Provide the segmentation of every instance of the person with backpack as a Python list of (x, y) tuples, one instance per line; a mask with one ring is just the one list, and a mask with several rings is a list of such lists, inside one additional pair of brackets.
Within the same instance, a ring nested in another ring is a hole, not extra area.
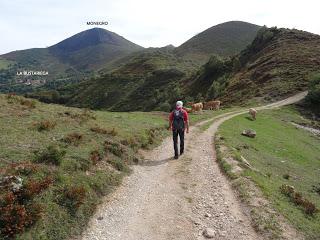
[(178, 159), (179, 155), (178, 154), (178, 144), (177, 146), (178, 139), (178, 135), (180, 139), (180, 155), (182, 155), (184, 151), (184, 132), (189, 133), (189, 124), (188, 115), (187, 111), (183, 109), (183, 102), (181, 101), (177, 101), (176, 104), (176, 108), (170, 113), (169, 118), (169, 130), (172, 130), (173, 135), (174, 151), (174, 159)]

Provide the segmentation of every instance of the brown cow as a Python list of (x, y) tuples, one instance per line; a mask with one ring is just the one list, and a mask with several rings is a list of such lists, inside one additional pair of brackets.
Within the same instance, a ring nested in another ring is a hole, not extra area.
[(196, 103), (192, 105), (192, 107), (191, 111), (194, 112), (202, 111), (203, 107), (203, 105), (200, 101), (200, 103)]
[(204, 109), (217, 110), (221, 109), (220, 108), (220, 106), (221, 102), (219, 101), (210, 101), (205, 103), (204, 104)]
[(253, 108), (250, 108), (249, 110), (249, 114), (250, 114), (253, 120), (257, 120), (256, 119), (257, 110)]

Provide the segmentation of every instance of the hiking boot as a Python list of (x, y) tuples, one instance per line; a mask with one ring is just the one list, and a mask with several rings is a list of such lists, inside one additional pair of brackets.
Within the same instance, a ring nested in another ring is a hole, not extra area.
[(174, 159), (178, 159), (179, 157), (180, 156), (176, 155), (175, 154)]

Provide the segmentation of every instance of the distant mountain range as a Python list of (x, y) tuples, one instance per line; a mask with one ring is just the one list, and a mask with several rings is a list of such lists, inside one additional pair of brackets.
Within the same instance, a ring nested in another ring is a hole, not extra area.
[[(0, 56), (0, 91), (6, 92), (19, 90), (43, 101), (59, 103), (80, 107), (85, 107), (118, 111), (133, 111), (168, 110), (173, 102), (179, 99), (183, 99), (187, 101), (204, 101), (214, 99), (220, 99), (224, 104), (246, 104), (251, 101), (273, 101), (291, 94), (307, 89), (310, 77), (314, 73), (318, 72), (320, 68), (320, 36), (303, 31), (262, 27), (249, 23), (233, 21), (214, 26), (197, 35), (178, 47), (170, 45), (160, 48), (143, 48), (114, 33), (98, 28), (88, 30), (75, 35), (57, 44), (45, 49), (33, 49), (13, 52)], [(42, 86), (35, 88), (18, 83), (8, 77), (16, 69), (32, 67), (42, 68), (38, 70), (49, 70), (55, 77)]]
[[(172, 103), (179, 99), (187, 101), (205, 101), (215, 99), (220, 99), (224, 105), (245, 105), (254, 101), (261, 102), (271, 102), (307, 89), (310, 77), (320, 69), (320, 36), (306, 32), (297, 30), (270, 28), (262, 27), (258, 32), (252, 43), (238, 54), (228, 58), (224, 58), (214, 55), (205, 64), (200, 67), (193, 66), (193, 61), (176, 56), (170, 49), (160, 49), (138, 54), (122, 66), (98, 78), (60, 89), (54, 94), (58, 95), (57, 100), (68, 105), (104, 109), (115, 111), (132, 111), (169, 110)], [(45, 101), (52, 101), (52, 92), (42, 92), (34, 96)]]
[[(75, 83), (94, 76), (114, 70), (130, 62), (134, 58), (141, 56), (141, 51), (145, 54), (156, 51), (172, 52), (170, 54), (181, 61), (188, 60), (191, 64), (186, 65), (197, 67), (206, 62), (213, 53), (222, 56), (229, 56), (240, 51), (252, 41), (259, 27), (255, 25), (247, 23), (234, 21), (220, 24), (205, 31), (199, 34), (177, 48), (169, 45), (163, 48), (152, 48), (146, 49), (114, 33), (101, 28), (94, 28), (81, 32), (50, 47), (46, 48), (37, 48), (11, 52), (0, 56), (0, 92), (19, 92), (23, 93), (32, 91), (38, 87), (38, 81), (31, 81), (31, 85), (26, 86), (28, 76), (24, 78), (15, 76), (17, 71), (27, 70), (34, 71), (44, 70), (50, 73), (45, 79), (47, 84), (42, 88), (49, 89), (56, 88), (71, 83)], [(33, 80), (43, 79), (43, 77), (39, 77), (33, 76)]]

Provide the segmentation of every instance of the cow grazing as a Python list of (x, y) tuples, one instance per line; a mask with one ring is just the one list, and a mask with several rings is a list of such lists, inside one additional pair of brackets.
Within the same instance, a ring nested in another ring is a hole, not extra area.
[(249, 114), (250, 114), (253, 120), (257, 120), (256, 119), (257, 110), (253, 108), (250, 108), (249, 110)]
[(204, 104), (204, 109), (215, 110), (219, 110), (220, 108), (220, 106), (221, 102), (219, 101), (210, 101), (205, 103)]
[(200, 101), (200, 103), (194, 103), (192, 106), (191, 112), (192, 111), (193, 112), (197, 112), (202, 111), (203, 107), (203, 105)]

